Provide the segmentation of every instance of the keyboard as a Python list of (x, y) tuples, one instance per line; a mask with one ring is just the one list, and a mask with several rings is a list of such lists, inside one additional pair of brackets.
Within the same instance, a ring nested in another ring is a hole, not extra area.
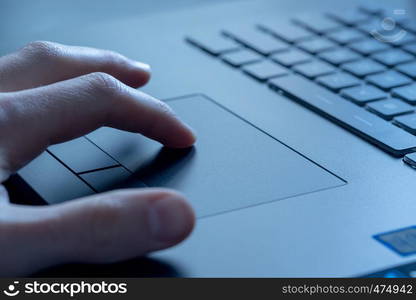
[(416, 76), (416, 20), (411, 20), (396, 10), (392, 13), (385, 8), (373, 7), (360, 7), (353, 10), (337, 13), (307, 14), (299, 15), (287, 21), (265, 21), (246, 27), (226, 28), (219, 32), (197, 36), (189, 36), (185, 38), (189, 44), (214, 57), (277, 92), (299, 103), (375, 145), (395, 157), (403, 157), (404, 161), (416, 168), (416, 84), (414, 80)]

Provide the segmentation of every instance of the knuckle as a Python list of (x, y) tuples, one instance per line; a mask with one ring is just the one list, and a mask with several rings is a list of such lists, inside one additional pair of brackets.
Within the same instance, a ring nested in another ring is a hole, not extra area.
[(110, 255), (116, 246), (119, 227), (118, 226), (123, 219), (121, 209), (117, 205), (108, 201), (100, 201), (87, 215), (89, 225), (86, 231), (87, 235), (86, 237), (90, 242), (89, 244), (93, 252), (100, 248), (100, 253), (104, 256)]
[(35, 41), (27, 44), (22, 50), (23, 54), (28, 55), (35, 58), (35, 59), (44, 61), (48, 60), (53, 60), (57, 58), (62, 55), (61, 47), (57, 44), (52, 42), (46, 41)]
[(164, 102), (160, 100), (154, 98), (149, 95), (140, 92), (141, 96), (141, 99), (148, 103), (152, 106), (155, 113), (155, 118), (152, 119), (144, 126), (143, 131), (147, 134), (152, 135), (157, 134), (160, 128), (159, 125), (161, 123), (160, 120), (165, 120), (176, 119), (178, 118), (176, 114), (170, 106)]
[(153, 102), (154, 100), (157, 107), (159, 112), (160, 111), (163, 114), (170, 116), (176, 116), (175, 112), (173, 110), (169, 105), (162, 101), (161, 100), (153, 99)]
[(109, 50), (102, 50), (103, 61), (107, 63), (109, 65), (117, 65), (124, 64), (126, 60), (124, 56), (119, 53)]
[(0, 93), (0, 130), (5, 130), (3, 129), (9, 128), (9, 123), (10, 123), (15, 111), (16, 111), (16, 100), (11, 97), (5, 96), (9, 94), (5, 93)]
[(176, 113), (169, 105), (162, 101), (158, 100), (157, 100), (158, 102), (157, 106), (158, 105), (162, 114), (166, 116), (167, 118), (172, 119), (178, 119), (178, 117)]
[(171, 108), (165, 103), (161, 101), (157, 101), (157, 105), (158, 105), (161, 111), (167, 114), (172, 114), (173, 112)]
[(111, 94), (117, 94), (123, 91), (123, 87), (120, 81), (115, 78), (112, 76), (106, 73), (100, 72), (97, 72), (89, 74), (85, 77), (90, 84), (93, 90), (100, 93)]

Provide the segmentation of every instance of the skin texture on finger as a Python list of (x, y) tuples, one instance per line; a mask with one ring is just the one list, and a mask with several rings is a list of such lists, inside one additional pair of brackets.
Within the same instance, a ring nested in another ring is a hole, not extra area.
[(162, 102), (152, 97), (125, 85), (108, 74), (102, 73), (95, 73), (42, 87), (30, 90), (10, 93), (0, 93), (0, 136), (8, 138), (0, 139), (0, 149), (6, 159), (6, 163), (0, 161), (0, 165), (9, 172), (14, 172), (39, 154), (50, 145), (66, 141), (86, 134), (102, 126), (108, 126), (139, 133), (156, 140), (168, 147), (182, 148), (191, 146), (195, 141), (195, 136), (190, 128), (176, 117), (170, 108)]
[(159, 189), (132, 189), (115, 191), (91, 197), (76, 200), (53, 206), (39, 207), (34, 207), (11, 205), (0, 208), (0, 244), (2, 248), (2, 254), (0, 258), (0, 276), (21, 276), (52, 265), (73, 262), (100, 263), (108, 263), (140, 256), (149, 252), (169, 247), (178, 243), (188, 236), (193, 229), (195, 217), (193, 211), (181, 195), (169, 190)]
[(95, 72), (102, 72), (110, 74), (131, 87), (140, 87), (147, 83), (150, 78), (150, 67), (146, 64), (129, 59), (115, 52), (86, 47), (68, 46), (50, 42), (38, 41), (29, 44), (20, 50), (7, 56), (0, 57), (0, 92), (6, 92), (15, 91), (37, 87)]

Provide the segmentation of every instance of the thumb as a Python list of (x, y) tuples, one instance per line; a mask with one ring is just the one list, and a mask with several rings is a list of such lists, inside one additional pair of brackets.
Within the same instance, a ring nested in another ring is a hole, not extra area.
[[(104, 263), (127, 259), (172, 246), (183, 240), (192, 230), (194, 223), (194, 215), (191, 208), (180, 194), (169, 190), (161, 189), (132, 189), (115, 191), (47, 207), (32, 207), (11, 205), (9, 209), (14, 210), (3, 215), (3, 220), (0, 219), (0, 226), (9, 238), (7, 243), (2, 243), (3, 251), (6, 255), (0, 258), (0, 273), (7, 276), (24, 274), (56, 264), (72, 262)], [(13, 265), (8, 267), (8, 262)]]

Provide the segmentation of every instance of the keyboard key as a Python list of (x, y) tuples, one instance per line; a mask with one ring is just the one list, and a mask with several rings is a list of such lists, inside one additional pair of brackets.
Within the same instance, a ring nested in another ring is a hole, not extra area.
[(314, 39), (308, 40), (300, 42), (296, 45), (300, 48), (308, 52), (313, 54), (337, 47), (335, 43), (323, 38), (316, 38)]
[(116, 189), (123, 188), (142, 188), (147, 186), (139, 180), (134, 178), (129, 171), (122, 167), (114, 167), (116, 168), (111, 168), (82, 174), (81, 177), (84, 180), (97, 192), (104, 192)]
[(406, 11), (407, 10), (401, 9), (397, 9), (391, 6), (390, 5), (390, 9), (386, 9), (381, 16), (383, 18), (390, 18), (394, 20), (396, 24), (401, 26), (406, 23), (410, 21), (410, 20)]
[(271, 78), (281, 76), (288, 74), (288, 70), (273, 62), (266, 60), (264, 61), (247, 65), (242, 68), (243, 71), (256, 79), (260, 81), (265, 81)]
[(400, 49), (392, 49), (387, 51), (379, 52), (378, 53), (371, 55), (373, 59), (390, 67), (392, 67), (398, 64), (408, 62), (414, 59), (412, 55), (407, 53)]
[(82, 137), (63, 143), (54, 145), (48, 148), (48, 151), (74, 172), (79, 173), (118, 165), (120, 164), (118, 163), (99, 148), (84, 137)]
[(401, 25), (404, 29), (411, 32), (416, 33), (416, 22), (415, 20), (411, 20), (407, 22), (405, 22), (402, 24)]
[(291, 50), (275, 54), (270, 57), (272, 60), (281, 64), (288, 67), (301, 63), (307, 62), (312, 60), (313, 57), (305, 52), (297, 49), (289, 49)]
[(334, 91), (338, 91), (341, 89), (358, 85), (362, 82), (361, 81), (355, 77), (346, 73), (337, 73), (318, 77), (317, 82), (330, 89)]
[(312, 62), (295, 65), (292, 69), (299, 73), (309, 78), (313, 78), (319, 76), (329, 74), (335, 72), (335, 68), (328, 64), (323, 62), (318, 61), (314, 61)]
[(383, 28), (385, 23), (384, 18), (376, 18), (371, 21), (372, 22), (361, 24), (357, 27), (361, 31), (372, 36), (376, 40), (383, 42), (386, 44), (391, 44), (395, 46), (399, 46), (411, 43), (415, 41), (415, 37), (412, 33), (408, 32), (397, 25), (394, 26), (391, 30), (387, 30)]
[(367, 22), (370, 20), (370, 16), (357, 10), (346, 10), (348, 11), (332, 12), (328, 14), (331, 18), (348, 25), (355, 25), (361, 23)]
[(395, 118), (394, 119), (394, 123), (398, 125), (408, 131), (413, 134), (416, 134), (416, 114), (406, 114), (408, 115), (399, 116)]
[(387, 120), (391, 120), (394, 116), (402, 115), (408, 113), (413, 112), (413, 107), (406, 103), (394, 98), (389, 99), (372, 102), (367, 104), (368, 110), (375, 113), (381, 117)]
[(324, 15), (320, 14), (312, 14), (311, 13), (307, 14), (299, 15), (294, 18), (294, 22), (317, 33), (323, 33), (336, 30), (342, 27), (341, 26), (341, 25)]
[(382, 275), (382, 278), (409, 278), (409, 276), (403, 273), (398, 270), (390, 270), (388, 271)]
[(382, 35), (389, 36), (381, 26), (383, 21), (383, 19), (377, 16), (378, 17), (373, 18), (367, 22), (361, 23), (356, 25), (357, 30), (358, 30), (365, 34), (366, 35), (373, 35), (370, 33), (377, 32)]
[(235, 67), (239, 67), (243, 65), (256, 62), (261, 60), (262, 58), (260, 55), (250, 50), (245, 49), (237, 51), (228, 53), (227, 53), (221, 56), (222, 60), (231, 65)]
[(233, 51), (238, 50), (240, 46), (233, 40), (224, 36), (220, 33), (211, 35), (205, 33), (197, 37), (187, 37), (186, 40), (192, 44), (211, 54), (216, 56), (224, 53)]
[(307, 30), (301, 27), (296, 25), (289, 22), (276, 21), (272, 22), (263, 23), (258, 26), (264, 30), (290, 43), (292, 43), (303, 40), (308, 39), (314, 36), (314, 34)]
[[(404, 162), (408, 164), (413, 168), (416, 168), (416, 153), (408, 153), (403, 159)], [(409, 275), (412, 277), (415, 277), (416, 275), (415, 273)]]
[(259, 53), (264, 55), (268, 55), (275, 52), (286, 50), (290, 47), (285, 43), (268, 34), (257, 29), (249, 28), (251, 29), (236, 29), (231, 31), (229, 30), (224, 31), (225, 34), (233, 38), (237, 41), (254, 50)]
[(373, 86), (369, 85), (363, 85), (361, 86), (353, 87), (341, 90), (341, 95), (359, 105), (363, 105), (369, 102), (382, 99), (387, 97), (389, 95), (388, 94), (381, 90)]
[(371, 3), (360, 4), (360, 5), (359, 9), (363, 12), (372, 15), (379, 15), (383, 13), (385, 9), (374, 3), (370, 2)]
[(393, 39), (392, 38), (390, 42), (394, 45), (397, 46), (401, 46), (406, 44), (410, 44), (414, 42), (416, 42), (416, 36), (413, 34), (409, 32), (406, 32), (406, 34), (399, 38)]
[(353, 51), (346, 48), (337, 48), (339, 49), (325, 51), (325, 52), (318, 54), (319, 57), (332, 64), (339, 65), (348, 62), (360, 59), (361, 57), (360, 55)]
[(386, 43), (385, 43), (378, 41), (374, 39), (367, 39), (359, 41), (348, 44), (348, 47), (364, 55), (368, 55), (377, 52), (389, 49), (391, 47)]
[(371, 75), (366, 77), (366, 80), (371, 83), (382, 89), (386, 90), (404, 85), (409, 84), (413, 81), (410, 78), (395, 71), (390, 70), (379, 74)]
[(397, 156), (402, 156), (410, 152), (416, 151), (416, 137), (405, 131), (350, 102), (345, 100), (336, 94), (298, 75), (289, 75), (269, 80), (269, 83), (272, 88), (279, 90), (293, 99), (305, 105), (311, 109), (341, 126), (366, 139), (377, 146), (391, 154)]
[(342, 44), (346, 44), (355, 41), (364, 39), (367, 36), (362, 33), (361, 32), (351, 28), (346, 28), (344, 29), (328, 33), (327, 36), (330, 39), (338, 43)]
[(364, 60), (357, 61), (349, 63), (343, 64), (341, 68), (355, 75), (355, 76), (362, 77), (372, 74), (382, 72), (387, 69), (386, 68), (385, 66), (372, 60), (368, 59), (364, 59)]
[(410, 85), (409, 85), (393, 89), (392, 91), (392, 95), (400, 98), (404, 100), (410, 104), (415, 105), (416, 105), (416, 84), (412, 84)]
[(408, 63), (397, 66), (396, 69), (401, 72), (413, 78), (416, 78), (416, 62), (410, 62), (412, 63)]
[(405, 45), (401, 48), (405, 50), (407, 50), (405, 51), (412, 53), (410, 54), (416, 55), (416, 43), (413, 43)]

